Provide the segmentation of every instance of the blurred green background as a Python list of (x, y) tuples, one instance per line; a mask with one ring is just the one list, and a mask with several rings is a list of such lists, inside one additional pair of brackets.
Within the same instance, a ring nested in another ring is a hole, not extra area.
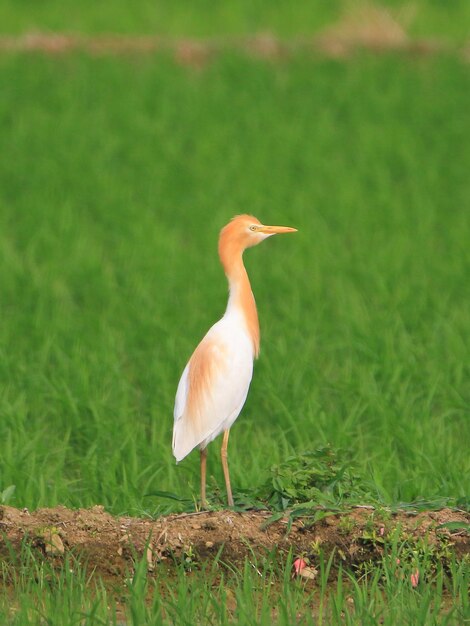
[[(423, 56), (363, 52), (339, 61), (302, 53), (275, 63), (232, 52), (217, 56), (196, 68), (183, 66), (169, 55), (94, 56), (83, 52), (53, 56), (4, 52), (0, 55), (0, 273), (2, 320), (0, 327), (0, 489), (17, 486), (9, 502), (18, 506), (105, 504), (112, 512), (153, 513), (176, 506), (145, 494), (164, 489), (191, 498), (198, 494), (198, 456), (196, 452), (176, 468), (171, 452), (172, 410), (178, 378), (195, 345), (225, 308), (226, 284), (216, 255), (218, 230), (235, 214), (248, 211), (268, 223), (286, 223), (300, 229), (296, 237), (272, 240), (245, 254), (262, 326), (262, 350), (245, 410), (233, 428), (229, 452), (234, 490), (256, 486), (270, 467), (290, 453), (323, 445), (349, 450), (362, 473), (386, 502), (438, 497), (463, 497), (469, 488), (469, 423), (470, 315), (468, 306), (470, 253), (469, 194), (469, 65), (455, 52)], [(149, 33), (198, 36), (270, 30), (281, 36), (318, 33), (352, 8), (344, 3), (225, 3), (215, 9), (208, 3), (34, 3), (3, 2), (0, 19), (3, 32), (43, 31)], [(469, 3), (416, 2), (413, 8), (393, 3), (392, 10), (405, 12), (409, 35), (463, 40)], [(216, 444), (209, 454), (210, 489), (223, 485)]]
[(208, 0), (182, 0), (175, 2), (168, 0), (139, 0), (132, 2), (121, 0), (98, 1), (94, 0), (3, 0), (0, 9), (0, 33), (21, 33), (32, 30), (51, 31), (65, 31), (71, 33), (152, 33), (177, 36), (217, 36), (231, 34), (251, 34), (258, 31), (271, 31), (281, 36), (310, 35), (351, 13), (367, 11), (378, 7), (388, 10), (408, 28), (413, 36), (444, 37), (461, 41), (468, 40), (470, 25), (470, 3), (466, 0), (413, 0), (384, 0), (380, 3), (351, 0), (312, 0), (307, 2), (282, 0), (229, 0), (219, 3)]

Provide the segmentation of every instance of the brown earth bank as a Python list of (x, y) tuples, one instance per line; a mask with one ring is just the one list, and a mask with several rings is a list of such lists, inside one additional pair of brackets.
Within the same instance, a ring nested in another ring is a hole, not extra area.
[(418, 554), (423, 551), (437, 561), (449, 560), (454, 555), (457, 560), (470, 559), (469, 513), (448, 509), (415, 512), (403, 511), (392, 513), (367, 507), (358, 507), (346, 513), (332, 513), (313, 523), (307, 519), (296, 519), (288, 531), (288, 518), (267, 524), (271, 514), (266, 511), (236, 512), (230, 510), (175, 514), (156, 519), (112, 516), (101, 507), (73, 510), (63, 507), (37, 509), (34, 513), (2, 505), (0, 509), (0, 558), (6, 565), (5, 572), (22, 564), (20, 556), (25, 545), (31, 547), (36, 556), (59, 568), (67, 556), (103, 578), (123, 582), (138, 559), (145, 559), (150, 573), (173, 569), (180, 564), (197, 569), (219, 557), (221, 563), (237, 567), (247, 559), (261, 563), (264, 556), (275, 553), (282, 564), (290, 551), (313, 565), (317, 562), (321, 553), (326, 561), (333, 554), (332, 576), (338, 564), (354, 569), (360, 569), (360, 565), (378, 563), (382, 558), (388, 544), (407, 545)]
[(376, 30), (367, 26), (357, 30), (329, 30), (318, 36), (282, 39), (268, 32), (243, 37), (185, 38), (172, 38), (148, 35), (101, 35), (89, 36), (64, 33), (53, 33), (31, 32), (20, 36), (0, 35), (0, 53), (40, 53), (50, 55), (62, 55), (74, 52), (83, 52), (96, 56), (136, 54), (168, 54), (173, 57), (177, 63), (192, 67), (202, 67), (222, 53), (233, 52), (241, 53), (248, 57), (276, 61), (288, 60), (299, 55), (322, 56), (330, 58), (347, 58), (356, 52), (365, 51), (376, 53), (387, 52), (395, 52), (418, 56), (425, 56), (441, 53), (456, 54), (466, 61), (469, 56), (468, 45), (454, 46), (443, 40), (435, 39), (409, 39), (399, 28), (395, 31)]

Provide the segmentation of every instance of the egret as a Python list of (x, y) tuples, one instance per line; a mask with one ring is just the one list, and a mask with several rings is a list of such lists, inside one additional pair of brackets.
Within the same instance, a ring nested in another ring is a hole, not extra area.
[(266, 226), (253, 216), (244, 214), (234, 217), (220, 232), (218, 249), (221, 262), (229, 284), (229, 295), (227, 307), (224, 316), (210, 328), (192, 355), (183, 372), (177, 388), (174, 412), (173, 453), (178, 463), (196, 447), (200, 448), (201, 504), (206, 507), (206, 464), (208, 444), (223, 432), (221, 459), (227, 493), (228, 505), (233, 507), (233, 501), (227, 457), (227, 450), (230, 428), (240, 413), (245, 402), (252, 377), (254, 360), (259, 355), (260, 333), (256, 304), (242, 256), (245, 249), (256, 245), (272, 235), (284, 233), (297, 232), (295, 228), (280, 226)]

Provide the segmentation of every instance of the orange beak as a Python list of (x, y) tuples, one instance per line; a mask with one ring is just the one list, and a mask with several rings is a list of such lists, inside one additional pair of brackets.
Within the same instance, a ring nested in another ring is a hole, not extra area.
[(280, 234), (293, 232), (297, 232), (297, 229), (295, 228), (284, 226), (267, 226), (263, 225), (258, 228), (258, 232), (270, 235), (276, 234)]

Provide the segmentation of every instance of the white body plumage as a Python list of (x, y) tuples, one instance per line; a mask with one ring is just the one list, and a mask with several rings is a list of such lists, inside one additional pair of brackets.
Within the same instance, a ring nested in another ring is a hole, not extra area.
[[(228, 430), (241, 412), (247, 396), (253, 372), (253, 346), (241, 313), (229, 308), (223, 318), (213, 325), (203, 339), (200, 345), (214, 364), (210, 371), (210, 384), (200, 400), (200, 405), (191, 411), (188, 400), (189, 390), (189, 371), (191, 360), (185, 367), (177, 389), (174, 414), (173, 453), (178, 462), (196, 447), (204, 448), (224, 430)], [(198, 415), (193, 412), (200, 412), (202, 419), (198, 419)]]

